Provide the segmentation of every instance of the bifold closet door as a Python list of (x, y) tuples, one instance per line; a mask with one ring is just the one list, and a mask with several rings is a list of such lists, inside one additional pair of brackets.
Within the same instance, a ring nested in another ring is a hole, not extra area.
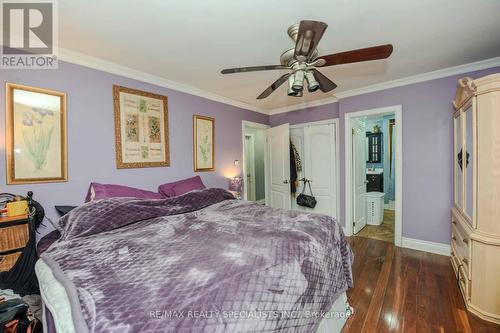
[(310, 180), (313, 193), (317, 201), (317, 206), (313, 209), (305, 208), (316, 213), (337, 217), (337, 212), (335, 192), (335, 179), (336, 175), (335, 162), (336, 147), (335, 136), (336, 127), (334, 123), (327, 124), (307, 125), (304, 128), (304, 142), (305, 178)]

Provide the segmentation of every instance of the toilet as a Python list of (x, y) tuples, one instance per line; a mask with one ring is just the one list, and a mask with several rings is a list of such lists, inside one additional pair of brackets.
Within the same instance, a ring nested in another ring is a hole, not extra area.
[(366, 216), (368, 225), (381, 225), (383, 221), (384, 203), (385, 193), (381, 192), (368, 192), (365, 194), (366, 202)]

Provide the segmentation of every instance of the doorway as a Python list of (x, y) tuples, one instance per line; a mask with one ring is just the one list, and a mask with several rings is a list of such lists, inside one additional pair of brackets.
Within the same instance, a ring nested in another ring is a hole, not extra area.
[(402, 238), (402, 118), (401, 105), (355, 112), (345, 113), (345, 151), (346, 217), (346, 234), (377, 239), (392, 242), (397, 246), (401, 246)]
[(256, 179), (255, 175), (256, 171), (255, 164), (255, 159), (258, 158), (255, 154), (255, 134), (245, 133), (245, 143), (244, 147), (245, 161), (245, 165), (244, 169), (245, 171), (244, 175), (246, 180), (246, 186), (244, 186), (245, 192), (245, 196), (246, 200), (251, 201), (256, 201)]
[(266, 196), (266, 130), (268, 126), (262, 124), (244, 121), (243, 120), (242, 127), (243, 151), (243, 200), (253, 201), (258, 203), (265, 204)]

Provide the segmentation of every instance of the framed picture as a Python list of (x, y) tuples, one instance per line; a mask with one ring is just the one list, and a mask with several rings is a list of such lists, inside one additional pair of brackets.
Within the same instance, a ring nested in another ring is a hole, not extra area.
[(167, 96), (165, 96), (114, 85), (113, 87), (115, 134), (116, 164), (118, 169), (125, 168), (136, 168), (170, 166)]
[(41, 183), (54, 182), (67, 182), (67, 148), (66, 115), (66, 94), (62, 92), (10, 83), (6, 83), (6, 144), (7, 170), (7, 184)]
[(214, 125), (215, 123), (214, 118), (206, 117), (207, 116), (193, 115), (193, 143), (194, 165), (194, 172), (207, 171), (212, 171), (216, 168), (214, 166), (215, 154)]

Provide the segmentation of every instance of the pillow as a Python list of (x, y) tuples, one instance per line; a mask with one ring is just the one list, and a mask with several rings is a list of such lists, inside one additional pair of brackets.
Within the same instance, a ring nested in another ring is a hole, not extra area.
[(77, 208), (77, 206), (63, 206), (57, 205), (55, 206), (54, 206), (56, 210), (59, 214), (60, 216), (61, 217), (65, 215), (75, 208)]
[(185, 179), (175, 182), (163, 184), (158, 187), (158, 192), (163, 195), (167, 197), (172, 197), (181, 195), (194, 190), (202, 189), (206, 188), (199, 176), (189, 178)]
[(38, 242), (36, 248), (37, 248), (37, 252), (39, 256), (44, 252), (56, 241), (61, 237), (61, 235), (60, 231), (56, 229), (50, 232), (41, 238)]
[[(165, 198), (158, 200), (146, 200), (139, 198), (129, 198), (120, 197), (103, 200), (94, 200), (78, 207), (62, 217), (58, 221), (58, 225), (61, 232), (61, 239), (65, 240), (99, 234), (129, 225), (142, 221), (136, 228), (142, 228), (146, 225), (153, 223), (161, 223), (161, 217), (190, 213), (220, 202), (226, 200), (234, 200), (234, 196), (227, 191), (219, 188), (211, 188), (189, 192), (183, 195), (170, 198)], [(146, 234), (142, 233), (138, 238), (142, 242)]]
[(129, 197), (149, 199), (163, 199), (165, 198), (162, 194), (155, 192), (144, 190), (126, 186), (109, 184), (91, 183), (86, 197), (85, 202), (107, 198), (120, 197)]

